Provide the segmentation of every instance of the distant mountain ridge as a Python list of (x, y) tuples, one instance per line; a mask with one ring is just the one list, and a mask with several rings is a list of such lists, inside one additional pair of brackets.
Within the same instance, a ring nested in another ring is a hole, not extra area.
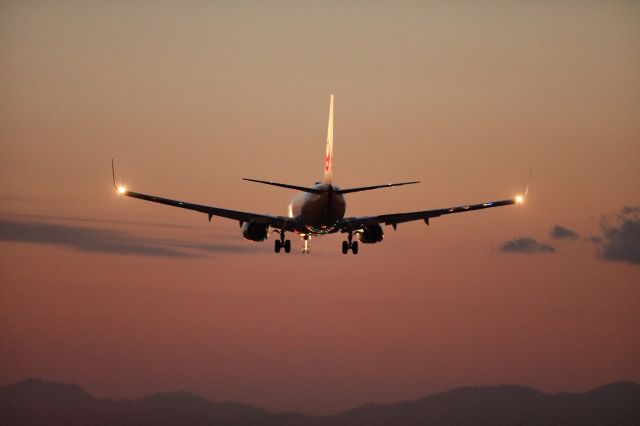
[(215, 403), (188, 392), (158, 393), (139, 400), (113, 400), (96, 398), (76, 385), (48, 382), (38, 379), (29, 379), (0, 389), (0, 424), (7, 426), (53, 425), (62, 426), (92, 425), (97, 426), (125, 425), (190, 426), (222, 425), (227, 426), (251, 425), (262, 426), (350, 426), (369, 425), (373, 426), (454, 425), (523, 425), (597, 425), (640, 426), (640, 384), (629, 382), (618, 382), (602, 386), (584, 393), (570, 393), (548, 394), (527, 387), (504, 385), (460, 388), (414, 400), (389, 404), (369, 404), (331, 416), (308, 416), (298, 413), (274, 413), (247, 405), (227, 402)]

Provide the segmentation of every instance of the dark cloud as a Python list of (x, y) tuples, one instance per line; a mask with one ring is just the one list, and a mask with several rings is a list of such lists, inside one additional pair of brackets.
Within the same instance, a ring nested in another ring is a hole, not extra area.
[(555, 248), (549, 245), (541, 243), (532, 238), (528, 237), (519, 237), (506, 242), (502, 245), (500, 250), (503, 252), (518, 253), (530, 254), (539, 253), (555, 253)]
[(220, 244), (205, 244), (146, 238), (116, 230), (103, 228), (96, 228), (74, 225), (29, 221), (16, 221), (0, 218), (0, 241), (7, 241), (64, 246), (83, 251), (118, 254), (152, 256), (186, 258), (200, 256), (198, 252), (227, 252), (236, 253), (253, 251), (257, 248), (250, 245)]
[(31, 222), (23, 222), (0, 219), (0, 241), (8, 241), (66, 246), (82, 251), (155, 256), (178, 257), (187, 257), (191, 254), (145, 240), (141, 239), (116, 230), (102, 229), (63, 224)]
[(550, 237), (554, 239), (561, 239), (576, 240), (579, 238), (579, 234), (576, 232), (567, 228), (563, 227), (559, 225), (555, 225), (550, 232)]
[(601, 224), (602, 236), (597, 243), (599, 246), (599, 256), (606, 261), (613, 261), (626, 262), (635, 265), (640, 265), (640, 207), (624, 207), (620, 214), (603, 218)]
[(621, 214), (624, 215), (632, 215), (638, 213), (640, 213), (640, 207), (634, 207), (626, 206), (621, 209)]
[(106, 224), (125, 225), (130, 225), (138, 227), (144, 226), (149, 227), (174, 228), (179, 229), (202, 229), (196, 226), (171, 223), (159, 223), (144, 221), (102, 219), (91, 217), (58, 216), (54, 215), (41, 215), (18, 213), (3, 213), (3, 215), (28, 220), (34, 220), (40, 222), (62, 221), (65, 222), (76, 222), (102, 225)]

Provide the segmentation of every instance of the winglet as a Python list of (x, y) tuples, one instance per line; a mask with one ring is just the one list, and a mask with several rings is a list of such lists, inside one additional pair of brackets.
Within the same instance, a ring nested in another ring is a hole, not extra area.
[(116, 184), (115, 173), (114, 160), (113, 158), (111, 159), (112, 165), (112, 169), (113, 185), (117, 192), (118, 188)]
[(526, 202), (531, 181), (533, 169), (531, 169), (529, 175), (529, 177), (527, 185), (523, 193), (515, 197), (515, 203), (518, 204), (523, 204), (525, 200)]
[(332, 184), (332, 174), (333, 152), (333, 124), (334, 118), (334, 97), (333, 93), (330, 97), (330, 106), (328, 126), (327, 135), (327, 140), (325, 158), (325, 163), (324, 172), (323, 183)]
[(530, 184), (531, 184), (533, 169), (532, 167), (530, 170), (528, 182), (523, 195), (524, 199), (526, 199), (528, 194)]
[(114, 160), (112, 157), (112, 170), (113, 184), (116, 191), (120, 194), (126, 194), (127, 192), (126, 187), (123, 185), (118, 185), (116, 184), (115, 171)]

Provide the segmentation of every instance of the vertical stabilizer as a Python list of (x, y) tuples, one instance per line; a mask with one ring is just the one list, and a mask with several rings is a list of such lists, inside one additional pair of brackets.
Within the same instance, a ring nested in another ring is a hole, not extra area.
[(333, 135), (334, 99), (333, 93), (330, 98), (330, 106), (328, 126), (327, 135), (327, 141), (325, 158), (325, 162), (323, 183), (332, 184), (332, 175), (333, 153)]

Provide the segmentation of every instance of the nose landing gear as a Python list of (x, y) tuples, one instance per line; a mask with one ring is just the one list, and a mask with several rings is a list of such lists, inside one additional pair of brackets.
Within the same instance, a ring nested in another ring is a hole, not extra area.
[(343, 241), (342, 246), (342, 252), (343, 254), (347, 254), (350, 248), (353, 254), (357, 254), (358, 252), (358, 243), (357, 241), (353, 241), (353, 233), (349, 232), (347, 241)]
[(303, 238), (303, 243), (304, 243), (302, 251), (303, 254), (307, 254), (310, 253), (309, 244), (309, 235), (304, 235)]

